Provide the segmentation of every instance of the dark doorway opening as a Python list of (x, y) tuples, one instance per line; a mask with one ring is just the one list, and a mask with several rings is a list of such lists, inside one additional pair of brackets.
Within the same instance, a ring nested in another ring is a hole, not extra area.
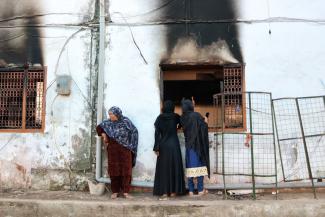
[[(161, 98), (163, 101), (168, 100), (172, 100), (175, 104), (176, 113), (181, 114), (181, 107), (180, 107), (182, 99), (194, 99), (195, 107), (195, 111), (199, 112), (203, 117), (209, 112), (209, 129), (217, 129), (220, 124), (220, 120), (229, 120), (227, 116), (229, 112), (221, 114), (222, 108), (222, 104), (216, 105), (214, 100), (216, 95), (224, 93), (230, 94), (230, 97), (226, 98), (223, 106), (227, 105), (228, 110), (233, 107), (238, 111), (238, 107), (241, 107), (240, 111), (246, 112), (243, 105), (242, 93), (244, 89), (244, 73), (242, 64), (229, 64), (225, 65), (215, 64), (180, 63), (176, 64), (161, 64), (162, 77), (161, 90)], [(243, 129), (245, 115), (241, 114), (241, 122), (236, 126), (236, 130)], [(241, 98), (234, 102), (232, 95)], [(229, 128), (233, 128), (231, 125)]]

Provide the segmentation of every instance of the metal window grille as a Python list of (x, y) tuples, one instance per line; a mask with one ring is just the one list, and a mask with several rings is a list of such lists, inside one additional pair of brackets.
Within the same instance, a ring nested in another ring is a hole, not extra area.
[(217, 114), (217, 129), (221, 129), (221, 128), (225, 129), (234, 130), (243, 130), (246, 128), (245, 123), (245, 109), (243, 105), (245, 104), (245, 96), (242, 94), (243, 90), (243, 80), (244, 76), (243, 67), (241, 66), (236, 66), (234, 67), (228, 66), (223, 68), (224, 77), (224, 82), (223, 93), (217, 94), (214, 95), (214, 105), (217, 109), (216, 108)]
[(0, 74), (0, 131), (16, 131), (20, 132), (39, 131), (43, 130), (44, 128), (45, 99), (44, 99), (46, 71), (42, 68), (27, 68), (29, 69), (17, 68), (12, 69), (1, 69)]

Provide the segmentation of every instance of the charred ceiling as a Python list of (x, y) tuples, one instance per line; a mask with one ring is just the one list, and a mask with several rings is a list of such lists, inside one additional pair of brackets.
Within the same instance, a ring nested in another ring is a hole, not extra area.
[[(180, 46), (180, 42), (186, 45), (192, 44), (190, 46), (200, 50), (197, 58), (201, 59), (201, 61), (212, 58), (215, 63), (217, 58), (223, 60), (220, 62), (228, 63), (243, 62), (239, 41), (238, 28), (234, 21), (237, 17), (235, 7), (231, 0), (204, 0), (200, 1), (194, 0), (174, 0), (165, 7), (162, 19), (177, 22), (169, 22), (167, 38), (169, 55), (165, 59), (171, 59), (175, 52), (175, 47)], [(224, 61), (222, 55), (225, 53), (232, 58)], [(185, 52), (191, 52), (191, 49), (187, 48), (183, 48)], [(186, 57), (176, 56), (186, 62)], [(218, 51), (224, 53), (220, 55), (214, 55)], [(202, 48), (207, 48), (207, 51), (202, 52)], [(161, 0), (162, 4), (167, 0)], [(206, 56), (202, 55), (204, 52)], [(192, 62), (194, 59), (190, 59)], [(184, 41), (189, 40), (189, 42)]]
[(40, 22), (40, 18), (32, 15), (40, 14), (40, 10), (38, 7), (39, 3), (31, 1), (2, 0), (2, 6), (0, 9), (0, 29), (1, 27), (0, 35), (0, 67), (6, 67), (12, 65), (21, 65), (26, 63), (35, 64), (43, 64), (43, 55), (41, 41), (40, 39), (41, 35), (40, 30), (37, 26)]

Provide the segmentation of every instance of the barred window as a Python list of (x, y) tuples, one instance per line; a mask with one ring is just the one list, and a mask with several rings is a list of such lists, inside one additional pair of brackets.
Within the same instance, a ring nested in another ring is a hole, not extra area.
[(0, 132), (43, 132), (44, 128), (45, 110), (45, 102), (46, 68), (40, 67), (20, 68), (0, 68)]
[(223, 130), (236, 131), (246, 131), (246, 123), (245, 94), (243, 94), (244, 90), (244, 71), (242, 65), (232, 65), (230, 66), (225, 66), (223, 70), (223, 92), (214, 95), (214, 105), (216, 106), (217, 114), (217, 129)]

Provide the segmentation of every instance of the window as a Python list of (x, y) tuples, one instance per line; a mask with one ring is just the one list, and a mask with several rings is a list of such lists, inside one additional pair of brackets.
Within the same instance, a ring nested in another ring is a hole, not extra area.
[(182, 63), (178, 63), (176, 64), (161, 64), (162, 74), (161, 98), (165, 100), (169, 99), (175, 102), (177, 114), (181, 114), (180, 102), (184, 98), (191, 99), (193, 96), (195, 103), (195, 110), (203, 116), (207, 113), (209, 113), (209, 129), (212, 130), (232, 130), (239, 131), (245, 129), (245, 109), (243, 109), (244, 97), (243, 99), (244, 83), (244, 73), (242, 64), (229, 64), (225, 65), (215, 64), (204, 64)]
[(214, 104), (216, 108), (217, 117), (216, 124), (216, 128), (220, 130), (227, 131), (246, 131), (246, 114), (245, 103), (244, 84), (244, 72), (242, 66), (226, 66), (223, 71), (224, 75), (224, 83), (223, 92), (213, 96), (214, 100)]
[(45, 96), (46, 74), (46, 68), (40, 67), (34, 67), (26, 68), (19, 67), (15, 68), (0, 68), (0, 132), (44, 132), (45, 107)]

